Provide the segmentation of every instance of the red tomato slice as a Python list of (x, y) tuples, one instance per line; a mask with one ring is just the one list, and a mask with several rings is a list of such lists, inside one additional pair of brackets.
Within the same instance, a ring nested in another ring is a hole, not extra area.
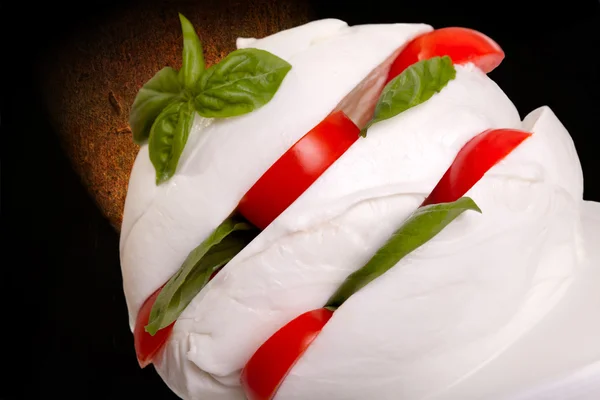
[(280, 329), (261, 345), (247, 363), (241, 373), (241, 384), (246, 394), (248, 400), (268, 400), (272, 399), (280, 385), (291, 369), (317, 336), (334, 313), (326, 308), (319, 308), (305, 313), (291, 321)]
[(513, 151), (516, 147), (531, 135), (531, 133), (513, 129), (491, 129), (483, 132), (473, 138), (463, 146), (446, 172), (428, 197), (423, 202), (422, 206), (439, 203), (455, 201), (464, 195), (476, 183), (480, 180), (487, 171)]
[[(137, 317), (134, 329), (134, 345), (139, 365), (142, 369), (151, 363), (156, 355), (160, 352), (167, 342), (171, 334), (175, 322), (164, 328), (156, 332), (154, 336), (145, 331), (145, 327), (148, 323), (151, 310), (160, 292), (164, 285), (148, 298), (141, 307)], [(209, 281), (213, 279), (215, 275), (222, 269), (220, 267), (211, 274)]]
[(244, 196), (238, 206), (238, 212), (258, 228), (263, 229), (267, 226), (289, 206), (330, 166), (359, 138), (360, 129), (341, 111), (337, 111), (332, 113), (300, 139), (269, 168)]
[(138, 313), (134, 329), (134, 344), (139, 365), (143, 368), (147, 366), (164, 346), (168, 340), (173, 328), (174, 323), (160, 330), (153, 336), (145, 331), (145, 327), (148, 323), (151, 310), (162, 288), (162, 286), (152, 294), (144, 303)]
[(471, 29), (456, 27), (450, 27), (435, 30), (417, 37), (408, 44), (395, 60), (388, 75), (388, 81), (399, 75), (405, 69), (416, 62), (438, 56), (448, 55), (452, 60), (454, 64), (464, 64), (468, 62), (472, 62), (487, 74), (500, 64), (504, 57), (504, 52), (498, 44), (486, 35)]

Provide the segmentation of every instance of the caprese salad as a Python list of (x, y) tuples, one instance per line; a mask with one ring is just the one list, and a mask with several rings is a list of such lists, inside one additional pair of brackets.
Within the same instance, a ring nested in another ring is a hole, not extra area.
[(205, 66), (201, 43), (192, 24), (180, 14), (183, 37), (182, 69), (163, 68), (141, 88), (131, 110), (130, 127), (141, 149), (133, 169), (125, 209), (121, 241), (123, 276), (138, 362), (142, 368), (153, 363), (167, 384), (181, 397), (192, 399), (364, 399), (421, 398), (437, 392), (468, 374), (514, 340), (551, 309), (560, 282), (580, 261), (577, 247), (582, 190), (580, 165), (568, 134), (548, 108), (540, 108), (522, 121), (511, 102), (486, 74), (499, 66), (505, 55), (499, 44), (478, 31), (456, 27), (434, 29), (420, 23), (350, 26), (339, 20), (320, 20), (261, 39), (238, 39), (238, 48), (214, 66)]

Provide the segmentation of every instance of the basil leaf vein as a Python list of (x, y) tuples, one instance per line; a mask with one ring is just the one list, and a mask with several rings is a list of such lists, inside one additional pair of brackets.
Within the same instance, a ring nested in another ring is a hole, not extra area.
[(189, 20), (181, 14), (179, 14), (183, 35), (183, 56), (182, 67), (179, 73), (184, 87), (189, 90), (193, 90), (197, 84), (205, 68), (205, 63), (202, 46), (198, 36), (193, 26)]
[(175, 173), (179, 159), (187, 141), (194, 120), (195, 112), (191, 101), (185, 102), (179, 101), (170, 104), (162, 111), (156, 119), (151, 129), (149, 140), (149, 155), (156, 172), (156, 183), (157, 185), (169, 179)]
[(157, 297), (150, 314), (148, 324), (144, 329), (153, 336), (159, 330), (165, 328), (175, 321), (192, 300), (208, 282), (213, 272), (225, 265), (229, 261), (254, 239), (259, 232), (259, 230), (241, 218), (233, 217), (227, 219), (216, 228), (210, 236), (197, 247), (191, 251), (179, 270), (166, 284)]
[(429, 99), (436, 93), (440, 92), (456, 75), (456, 71), (449, 56), (442, 56), (420, 61), (408, 67), (399, 75), (390, 81), (384, 88), (376, 106), (373, 118), (361, 132), (361, 136), (366, 136), (367, 129), (375, 123), (391, 118), (413, 107), (423, 103)]
[(284, 60), (264, 50), (250, 48), (236, 50), (231, 53), (219, 63), (208, 68), (201, 78), (199, 84), (198, 94), (195, 99), (196, 110), (202, 117), (230, 117), (242, 115), (261, 107), (270, 101), (275, 94), (283, 80), (292, 66)]
[(170, 67), (165, 67), (155, 74), (139, 91), (132, 106), (129, 119), (129, 124), (133, 134), (134, 141), (139, 144), (148, 139), (152, 125), (160, 113), (171, 103), (179, 98), (182, 90), (177, 71)]
[(417, 209), (363, 267), (351, 274), (331, 297), (327, 302), (326, 307), (335, 310), (352, 295), (396, 265), (401, 259), (433, 238), (455, 219), (465, 211), (470, 210), (481, 213), (480, 209), (470, 197), (462, 197), (454, 202), (437, 204), (421, 207)]

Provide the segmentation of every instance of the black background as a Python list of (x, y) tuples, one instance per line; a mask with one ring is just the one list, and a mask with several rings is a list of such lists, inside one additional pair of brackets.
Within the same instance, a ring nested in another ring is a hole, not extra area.
[[(63, 1), (37, 4), (22, 2), (2, 3), (2, 79), (1, 150), (2, 186), (1, 191), (3, 300), (0, 306), (4, 352), (0, 389), (0, 399), (74, 398), (85, 399), (175, 399), (151, 367), (141, 371), (135, 360), (132, 337), (128, 328), (125, 302), (122, 291), (118, 252), (118, 236), (99, 212), (71, 168), (46, 117), (32, 69), (41, 50), (59, 38), (77, 34), (77, 27), (116, 12), (126, 2), (92, 0), (73, 4)], [(541, 2), (389, 1), (348, 2), (341, 1), (313, 1), (317, 18), (334, 17), (344, 19), (351, 24), (383, 22), (425, 22), (437, 27), (456, 25), (482, 30), (501, 44), (506, 53), (506, 60), (491, 75), (512, 99), (523, 116), (536, 107), (546, 104), (552, 108), (573, 136), (584, 170), (586, 199), (600, 201), (599, 160), (594, 143), (599, 131), (599, 99), (600, 4), (597, 0), (561, 2), (551, 5)]]

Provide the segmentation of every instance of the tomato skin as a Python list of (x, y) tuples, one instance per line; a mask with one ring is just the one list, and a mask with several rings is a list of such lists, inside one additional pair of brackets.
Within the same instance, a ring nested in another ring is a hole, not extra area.
[(300, 139), (269, 168), (244, 196), (238, 206), (238, 212), (259, 229), (263, 229), (267, 226), (290, 205), (330, 166), (359, 138), (360, 129), (341, 111), (336, 111), (329, 115)]
[(150, 296), (143, 304), (138, 313), (134, 329), (134, 345), (139, 365), (143, 368), (150, 364), (156, 355), (160, 352), (167, 342), (171, 334), (175, 322), (168, 326), (156, 332), (154, 336), (145, 331), (145, 327), (148, 323), (151, 310), (162, 288), (162, 286)]
[(526, 131), (511, 129), (489, 129), (474, 137), (461, 148), (454, 160), (441, 179), (421, 206), (455, 201), (464, 195), (475, 184), (480, 180), (487, 171), (513, 151), (516, 147), (532, 134)]
[(434, 57), (448, 55), (452, 60), (453, 64), (464, 64), (471, 61), (484, 72), (489, 73), (499, 65), (504, 58), (504, 52), (498, 44), (490, 38), (479, 32), (471, 29), (458, 27), (449, 27), (435, 30), (416, 37), (406, 46), (393, 63), (388, 76), (388, 81), (396, 77), (405, 69), (414, 63)]
[(289, 372), (333, 315), (333, 311), (324, 308), (320, 308), (305, 313), (292, 320), (280, 329), (262, 344), (246, 364), (241, 374), (241, 383), (248, 400), (269, 400), (273, 398), (279, 387)]

